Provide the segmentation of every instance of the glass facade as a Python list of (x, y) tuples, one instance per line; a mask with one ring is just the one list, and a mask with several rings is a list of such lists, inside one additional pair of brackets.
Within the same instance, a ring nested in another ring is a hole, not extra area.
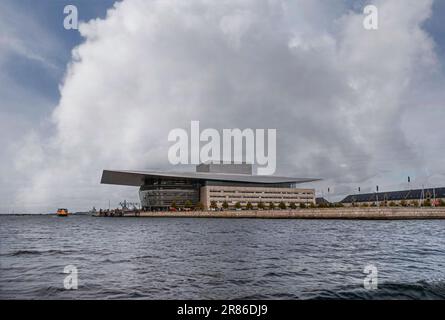
[(167, 210), (174, 203), (179, 207), (185, 206), (186, 202), (189, 201), (195, 206), (199, 201), (201, 184), (198, 180), (184, 179), (179, 179), (153, 178), (151, 179), (146, 179), (144, 185), (140, 186), (139, 195), (142, 208), (146, 210)]
[[(289, 183), (266, 184), (258, 183), (240, 182), (218, 181), (177, 178), (169, 178), (162, 177), (158, 178), (150, 178), (145, 180), (143, 185), (140, 187), (139, 194), (141, 205), (144, 210), (168, 210), (174, 203), (178, 207), (184, 207), (188, 201), (194, 206), (200, 201), (201, 194), (200, 190), (202, 186), (213, 187), (217, 186), (222, 187), (244, 187), (267, 188), (288, 188), (293, 187), (293, 184)], [(203, 204), (207, 202), (208, 199), (204, 199)]]

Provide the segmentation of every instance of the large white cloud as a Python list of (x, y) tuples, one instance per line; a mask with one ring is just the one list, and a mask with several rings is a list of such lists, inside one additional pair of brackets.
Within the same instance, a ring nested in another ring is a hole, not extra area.
[[(55, 134), (44, 139), (33, 133), (23, 144), (18, 156), (16, 169), (27, 180), (16, 192), (16, 206), (31, 210), (46, 210), (61, 205), (76, 209), (86, 209), (94, 205), (105, 207), (109, 198), (115, 202), (125, 197), (134, 199), (137, 195), (134, 188), (98, 185), (103, 168), (167, 168), (168, 132), (177, 127), (188, 128), (191, 120), (201, 120), (201, 128), (278, 128), (278, 174), (325, 177), (321, 187), (337, 185), (336, 193), (347, 192), (357, 185), (396, 184), (399, 175), (430, 164), (421, 154), (423, 148), (444, 147), (442, 140), (436, 140), (433, 145), (408, 139), (414, 118), (405, 115), (413, 112), (412, 95), (421, 82), (432, 77), (435, 66), (434, 43), (420, 27), (430, 14), (431, 0), (401, 1), (375, 1), (380, 13), (380, 27), (377, 32), (362, 28), (363, 13), (346, 11), (332, 2), (320, 1), (163, 1), (125, 0), (109, 10), (107, 17), (82, 24), (79, 30), (86, 41), (73, 50), (73, 57), (61, 86), (61, 99), (52, 116)], [(432, 130), (443, 130), (438, 121), (423, 125)], [(445, 116), (443, 109), (435, 109), (435, 116)], [(435, 89), (425, 86), (424, 93)]]

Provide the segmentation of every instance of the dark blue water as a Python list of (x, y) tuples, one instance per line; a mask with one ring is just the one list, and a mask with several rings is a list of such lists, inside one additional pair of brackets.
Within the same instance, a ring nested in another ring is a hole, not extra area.
[[(340, 298), (379, 299), (386, 298), (409, 299), (445, 299), (445, 220), (379, 221), (222, 219), (133, 218), (99, 218), (84, 216), (61, 218), (54, 216), (0, 216), (0, 298), (74, 299), (132, 298), (155, 299), (283, 299)], [(378, 289), (368, 290), (363, 288), (364, 266), (374, 264), (378, 271)], [(67, 264), (78, 268), (78, 290), (66, 290), (62, 282), (66, 276), (62, 271)]]

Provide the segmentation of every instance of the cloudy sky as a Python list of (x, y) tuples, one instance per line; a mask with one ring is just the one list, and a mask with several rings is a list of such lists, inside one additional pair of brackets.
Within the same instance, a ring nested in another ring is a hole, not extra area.
[[(168, 132), (175, 128), (189, 128), (191, 120), (199, 120), (202, 128), (277, 128), (277, 175), (324, 178), (321, 182), (312, 185), (318, 193), (335, 200), (362, 187), (362, 192), (373, 191), (378, 184), (381, 191), (407, 188), (407, 176), (411, 176), (411, 187), (445, 186), (445, 2), (440, 0), (331, 1), (321, 0), (161, 1), (131, 0), (120, 1), (1, 0), (0, 7), (0, 141), (2, 148), (0, 163), (0, 212), (51, 212), (61, 205), (75, 211), (117, 204), (121, 199), (137, 200), (137, 188), (99, 185), (102, 169), (150, 169), (179, 170), (168, 163)], [(363, 7), (370, 2), (379, 8), (379, 30), (363, 29)], [(80, 22), (79, 30), (64, 30), (64, 7), (68, 4), (77, 5)]]

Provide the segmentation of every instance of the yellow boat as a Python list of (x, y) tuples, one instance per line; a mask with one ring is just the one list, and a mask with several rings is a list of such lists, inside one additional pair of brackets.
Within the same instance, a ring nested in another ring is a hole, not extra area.
[(68, 209), (64, 208), (59, 208), (57, 211), (57, 216), (61, 216), (65, 217), (68, 216)]

